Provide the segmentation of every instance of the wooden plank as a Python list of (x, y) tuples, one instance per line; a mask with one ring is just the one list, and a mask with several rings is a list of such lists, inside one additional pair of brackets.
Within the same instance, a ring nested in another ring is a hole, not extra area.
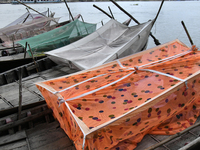
[(6, 109), (10, 108), (10, 105), (4, 102), (4, 101), (1, 97), (0, 95), (0, 111), (4, 109)]
[(0, 137), (0, 146), (10, 143), (21, 140), (26, 138), (26, 134), (24, 130), (22, 131), (21, 131), (11, 135), (7, 135), (2, 137)]
[[(43, 107), (47, 108), (47, 104), (43, 104), (29, 109), (23, 110), (21, 113), (22, 117), (30, 116), (31, 115), (27, 115), (27, 111), (28, 112), (36, 111), (37, 113), (41, 112)], [(17, 111), (16, 113), (3, 117), (0, 118), (0, 125), (2, 125), (1, 122), (5, 121), (6, 118), (11, 118), (13, 120), (17, 120)]]
[[(135, 150), (145, 150), (143, 149), (147, 148), (152, 145), (156, 144), (157, 142), (150, 137), (149, 135), (145, 135), (141, 142), (137, 144), (137, 146)], [(145, 145), (144, 143), (145, 141)]]
[(20, 125), (33, 120), (40, 117), (45, 115), (48, 114), (52, 113), (52, 110), (48, 109), (48, 110), (41, 112), (37, 114), (33, 115), (29, 117), (24, 118), (20, 120), (18, 120), (14, 122), (12, 122), (8, 124), (0, 126), (0, 131), (2, 131), (6, 130), (10, 128), (12, 128), (16, 126)]
[[(63, 130), (59, 127), (59, 124), (56, 120), (55, 122), (47, 124), (48, 123), (41, 124), (31, 129), (27, 130), (27, 134), (29, 141), (31, 149), (43, 149), (41, 148), (47, 149), (44, 147), (48, 147), (52, 148), (53, 145), (60, 145), (57, 143), (61, 143), (60, 144), (61, 147), (65, 147), (72, 145), (71, 141), (69, 139)], [(61, 142), (62, 140), (62, 143), (59, 142)], [(54, 148), (55, 150), (55, 147)]]
[(55, 148), (58, 149), (65, 150), (63, 149), (70, 150), (75, 150), (75, 149), (74, 145), (73, 147), (71, 141), (69, 141), (69, 139), (67, 136), (59, 139), (56, 139), (52, 142), (46, 144), (46, 142), (43, 146), (41, 143), (41, 147), (33, 148), (33, 150), (35, 149), (36, 150), (46, 150), (44, 149), (49, 150), (55, 150)]
[[(148, 150), (152, 150), (164, 144), (169, 142), (170, 141), (174, 140), (175, 138), (179, 137), (183, 134), (186, 133), (191, 130), (199, 126), (200, 124), (200, 122), (196, 123), (195, 124), (180, 132), (171, 136), (164, 140), (159, 143), (156, 144), (148, 148)], [(185, 140), (184, 138), (183, 142)]]
[(19, 140), (21, 141), (17, 141), (13, 143), (8, 144), (1, 146), (0, 147), (1, 150), (28, 150), (28, 149), (27, 145), (26, 140)]

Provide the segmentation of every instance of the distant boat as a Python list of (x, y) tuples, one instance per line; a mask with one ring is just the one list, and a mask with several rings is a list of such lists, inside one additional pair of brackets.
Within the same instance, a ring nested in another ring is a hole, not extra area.
[[(63, 1), (59, 0), (18, 0), (21, 2), (30, 4), (35, 3), (60, 3)], [(14, 4), (18, 4), (20, 3), (16, 0), (14, 0), (10, 3)]]

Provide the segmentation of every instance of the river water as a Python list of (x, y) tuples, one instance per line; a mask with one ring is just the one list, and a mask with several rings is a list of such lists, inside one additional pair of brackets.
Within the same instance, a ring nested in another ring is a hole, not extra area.
[[(197, 45), (200, 49), (200, 1), (165, 1), (159, 16), (153, 28), (152, 29), (152, 33), (162, 44), (170, 41), (176, 39), (178, 39), (183, 42), (190, 47), (190, 43), (181, 23), (183, 20), (185, 24), (195, 45)], [(105, 23), (110, 20), (107, 16), (92, 6), (94, 4), (109, 13), (108, 5), (110, 7), (115, 18), (117, 20), (120, 22), (126, 21), (129, 17), (121, 11), (111, 2), (69, 2), (68, 5), (73, 15), (81, 14), (85, 22), (96, 23), (98, 28), (101, 26), (101, 20)], [(155, 17), (160, 5), (161, 1), (123, 1), (119, 2), (116, 2), (141, 23), (145, 22)], [(25, 6), (21, 5), (4, 4), (0, 4), (0, 28), (5, 26), (26, 12)], [(58, 3), (54, 4), (27, 4), (31, 7), (40, 12), (47, 10), (49, 8), (51, 12), (55, 12), (55, 17), (61, 17), (59, 22), (64, 21), (69, 19), (69, 14), (67, 9), (64, 3)], [(149, 38), (149, 43), (147, 48), (155, 47), (155, 45), (152, 39), (153, 38)], [(130, 25), (136, 25), (133, 20)]]

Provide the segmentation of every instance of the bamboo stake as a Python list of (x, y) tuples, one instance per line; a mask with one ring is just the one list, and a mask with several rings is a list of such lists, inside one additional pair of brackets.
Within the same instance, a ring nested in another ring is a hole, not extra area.
[(105, 14), (110, 18), (111, 18), (113, 17), (106, 12), (97, 6), (95, 5), (92, 6), (94, 7), (101, 11)]
[(36, 68), (37, 73), (38, 71), (37, 64), (36, 64), (33, 53), (32, 52), (30, 45), (28, 44), (29, 49), (31, 53), (32, 57), (33, 60)]
[(103, 25), (104, 25), (102, 20), (101, 22), (103, 27)]
[(45, 15), (32, 8), (18, 0), (15, 0), (18, 2), (23, 5), (32, 10), (45, 17), (47, 17)]
[(25, 43), (24, 54), (24, 58), (26, 58), (26, 54), (27, 46), (27, 42)]
[[(140, 22), (139, 22), (131, 15), (120, 6), (113, 0), (109, 0), (112, 2), (122, 11), (127, 15), (138, 24), (140, 24)], [(160, 44), (159, 40), (155, 38), (155, 35), (154, 37), (150, 31), (150, 36), (154, 39), (154, 43), (157, 45), (161, 45)], [(157, 19), (157, 18), (159, 14), (161, 9), (164, 2), (164, 0), (162, 0), (162, 2), (158, 12), (155, 19), (156, 19)], [(155, 21), (154, 19), (154, 24), (155, 22)]]
[(192, 46), (193, 44), (194, 46), (193, 40), (192, 40), (188, 31), (183, 21), (181, 21), (182, 24), (187, 35)]
[[(21, 114), (22, 100), (22, 72), (20, 67), (19, 69), (19, 101), (18, 114), (18, 120), (22, 119), (21, 118)], [(21, 126), (19, 126), (19, 130), (21, 130)]]
[(108, 8), (111, 14), (113, 19), (115, 19), (113, 14), (109, 6), (108, 7)]
[(27, 7), (26, 9), (31, 16), (33, 19), (33, 17), (29, 10), (28, 9)]
[(48, 11), (48, 18), (49, 16), (49, 7), (47, 11)]
[[(32, 10), (45, 17), (48, 17), (43, 14), (34, 9), (23, 3), (18, 0), (16, 0), (17, 2), (23, 5)], [(54, 20), (51, 20), (54, 21), (56, 24), (59, 23)]]
[[(22, 24), (25, 23), (25, 22), (28, 18), (30, 14), (27, 15), (27, 16), (22, 23)], [(16, 34), (19, 30), (19, 29), (14, 33)]]
[(162, 0), (160, 7), (154, 20), (154, 24), (156, 20), (157, 20), (158, 16), (159, 15), (164, 2), (164, 0)]
[(64, 0), (65, 3), (71, 17), (74, 22), (74, 19), (70, 10), (67, 4), (66, 0)]

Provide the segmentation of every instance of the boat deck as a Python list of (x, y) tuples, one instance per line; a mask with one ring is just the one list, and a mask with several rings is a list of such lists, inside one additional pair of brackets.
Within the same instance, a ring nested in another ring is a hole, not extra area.
[[(11, 122), (17, 122), (9, 128), (6, 127), (9, 125), (9, 119), (12, 114), (6, 115), (4, 111), (17, 107), (19, 102), (19, 83), (16, 79), (16, 81), (11, 83), (0, 86), (0, 149), (9, 149), (32, 150), (40, 150), (46, 149), (50, 150), (61, 149), (74, 150), (73, 142), (72, 142), (60, 127), (58, 122), (52, 118), (52, 113), (49, 108), (44, 109), (43, 118), (40, 117), (41, 120), (46, 120), (37, 122), (29, 119), (25, 122), (29, 125), (20, 125), (21, 130), (18, 129), (19, 126), (17, 120), (11, 119)], [(200, 136), (200, 124), (197, 120), (196, 126), (182, 134), (177, 134), (176, 136), (156, 135), (146, 135), (140, 143), (139, 142), (136, 150), (152, 149), (161, 150), (176, 150), (182, 148), (196, 139)], [(50, 79), (77, 72), (77, 70), (73, 70), (66, 66), (62, 65), (58, 65), (48, 70), (33, 74), (29, 76), (22, 79), (22, 105), (32, 104), (38, 102), (44, 102), (44, 99), (34, 84), (36, 82), (42, 81)], [(48, 118), (44, 119), (46, 116), (50, 116), (50, 122)], [(26, 113), (27, 115), (30, 111), (30, 107)], [(164, 142), (168, 137), (169, 141)], [(34, 114), (31, 109), (31, 114), (35, 115)], [(40, 107), (44, 107), (45, 103)], [(2, 130), (5, 128), (6, 132)]]
[[(36, 82), (42, 81), (57, 77), (72, 73), (77, 71), (78, 70), (73, 70), (68, 67), (63, 65), (58, 65), (60, 66), (56, 66), (48, 70), (42, 72), (36, 73), (22, 79), (22, 105), (24, 105), (32, 103), (39, 101), (44, 100), (44, 99), (34, 84)], [(5, 85), (0, 86), (0, 110), (6, 109), (19, 106), (18, 105), (19, 93), (19, 84), (17, 80), (16, 81)]]
[(7, 150), (12, 149), (17, 150), (15, 149), (26, 150), (47, 150), (45, 149), (51, 150), (60, 149), (75, 150), (75, 148), (73, 145), (73, 144), (65, 133), (60, 127), (58, 122), (56, 121), (55, 121), (51, 123), (43, 123), (39, 125), (38, 125), (33, 128), (26, 130), (19, 131), (14, 134), (6, 135), (7, 136), (0, 137), (0, 149), (3, 150)]

